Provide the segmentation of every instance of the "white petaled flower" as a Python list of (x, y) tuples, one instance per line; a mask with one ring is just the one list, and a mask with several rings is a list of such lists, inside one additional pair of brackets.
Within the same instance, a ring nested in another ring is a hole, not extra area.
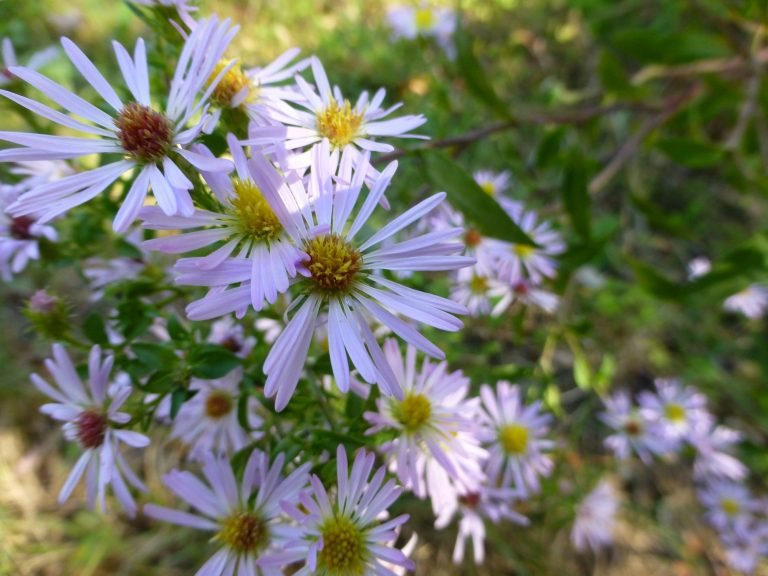
[(236, 176), (231, 178), (222, 173), (205, 175), (221, 206), (215, 211), (195, 209), (191, 217), (169, 216), (156, 207), (146, 207), (140, 213), (146, 228), (158, 230), (182, 229), (191, 231), (171, 236), (164, 236), (143, 242), (145, 248), (171, 253), (181, 253), (216, 246), (208, 255), (178, 260), (174, 268), (177, 283), (211, 288), (207, 296), (189, 305), (186, 312), (191, 319), (207, 319), (235, 312), (241, 317), (250, 305), (259, 312), (267, 303), (274, 304), (279, 294), (287, 290), (301, 263), (308, 255), (300, 248), (307, 238), (307, 225), (294, 197), (289, 183), (279, 179), (267, 160), (257, 156), (248, 160), (234, 137), (230, 134), (228, 138), (235, 162)]
[[(292, 48), (283, 53), (266, 66), (243, 70), (240, 63), (234, 62), (211, 94), (211, 102), (222, 108), (244, 109), (252, 119), (263, 125), (269, 117), (268, 109), (272, 103), (299, 100), (301, 96), (293, 84), (285, 85), (286, 80), (293, 81), (296, 74), (309, 66), (309, 58), (294, 62), (300, 52), (299, 48)], [(233, 61), (225, 59), (220, 61), (212, 75), (212, 79)]]
[(694, 469), (694, 477), (700, 480), (706, 480), (714, 478), (723, 478), (736, 481), (744, 479), (747, 474), (747, 467), (735, 457), (729, 453), (741, 439), (741, 433), (724, 426), (716, 426), (714, 420), (702, 420), (694, 423), (693, 427), (687, 438), (688, 441), (695, 450)]
[(486, 466), (490, 485), (515, 488), (523, 497), (540, 489), (539, 477), (549, 475), (553, 467), (552, 459), (546, 452), (553, 449), (555, 442), (545, 437), (549, 432), (551, 416), (542, 412), (541, 403), (537, 401), (527, 406), (524, 404), (520, 387), (501, 380), (497, 384), (495, 392), (489, 385), (482, 385), (480, 393), (488, 424), (480, 438), (490, 445), (488, 462)]
[(688, 263), (688, 280), (694, 280), (709, 273), (712, 266), (711, 261), (705, 257), (696, 257)]
[(492, 282), (491, 288), (489, 294), (495, 297), (500, 297), (490, 314), (497, 316), (504, 312), (513, 302), (519, 302), (526, 306), (532, 306), (540, 308), (545, 312), (550, 314), (556, 311), (559, 304), (559, 299), (557, 295), (542, 289), (528, 280), (522, 279), (510, 285), (503, 282), (497, 281)]
[(539, 221), (537, 214), (531, 210), (525, 210), (521, 203), (501, 198), (499, 203), (512, 219), (533, 241), (537, 246), (511, 243), (499, 240), (489, 240), (489, 249), (493, 255), (498, 278), (513, 284), (523, 280), (528, 280), (537, 286), (545, 278), (555, 277), (557, 265), (553, 257), (564, 251), (565, 247), (561, 237), (547, 222)]
[(307, 484), (309, 464), (301, 465), (286, 477), (282, 475), (285, 459), (283, 453), (277, 456), (270, 467), (268, 456), (255, 450), (248, 460), (239, 487), (228, 459), (207, 457), (203, 466), (204, 483), (190, 472), (174, 470), (164, 477), (164, 482), (172, 492), (196, 510), (191, 513), (151, 504), (144, 505), (143, 510), (146, 515), (162, 521), (215, 533), (212, 540), (223, 546), (196, 572), (196, 576), (279, 576), (287, 564), (275, 563), (275, 557), (286, 542), (299, 537), (299, 529), (290, 523), (280, 509), (283, 501), (295, 502)]
[(305, 110), (300, 110), (284, 102), (274, 100), (269, 107), (269, 119), (282, 126), (251, 127), (249, 139), (243, 142), (251, 145), (284, 147), (288, 151), (308, 149), (305, 153), (292, 157), (288, 168), (304, 168), (311, 165), (313, 147), (326, 140), (333, 150), (350, 153), (356, 165), (361, 157), (361, 150), (373, 152), (391, 152), (395, 147), (378, 141), (380, 137), (427, 138), (409, 133), (426, 122), (424, 115), (411, 115), (390, 119), (384, 119), (402, 105), (398, 104), (388, 108), (381, 108), (386, 93), (382, 88), (371, 98), (367, 92), (362, 93), (354, 105), (344, 98), (339, 88), (331, 86), (320, 60), (316, 57), (311, 57), (310, 62), (316, 86), (312, 86), (300, 76), (295, 76), (301, 98), (293, 103)]
[(584, 499), (579, 505), (571, 532), (571, 540), (576, 550), (582, 552), (589, 548), (595, 551), (610, 545), (613, 540), (613, 532), (619, 505), (617, 493), (608, 480), (601, 480), (595, 488)]
[(12, 73), (43, 93), (70, 113), (65, 114), (24, 96), (0, 89), (0, 94), (48, 120), (87, 136), (62, 136), (0, 131), (0, 139), (21, 146), (0, 151), (0, 161), (69, 159), (95, 154), (121, 156), (117, 160), (54, 182), (33, 187), (9, 208), (13, 216), (38, 214), (42, 223), (94, 198), (126, 173), (135, 177), (112, 223), (116, 231), (125, 231), (138, 214), (151, 187), (158, 204), (166, 214), (193, 215), (194, 209), (189, 190), (194, 186), (178, 165), (179, 160), (204, 170), (229, 169), (229, 160), (207, 158), (186, 148), (197, 139), (207, 120), (206, 103), (215, 81), (203, 92), (204, 87), (218, 61), (238, 29), (213, 18), (200, 22), (184, 44), (170, 88), (167, 105), (162, 112), (152, 107), (146, 51), (143, 39), (137, 42), (133, 57), (119, 43), (113, 42), (118, 64), (132, 100), (125, 103), (82, 51), (70, 39), (62, 38), (62, 45), (71, 62), (111, 109), (108, 113), (72, 93), (48, 78), (28, 68), (12, 67)]
[(466, 550), (467, 539), (472, 541), (474, 560), (476, 564), (483, 564), (485, 556), (484, 544), (486, 532), (485, 525), (487, 519), (496, 525), (503, 520), (511, 521), (517, 524), (526, 526), (530, 523), (526, 517), (514, 510), (513, 506), (515, 501), (521, 497), (517, 491), (507, 488), (491, 488), (484, 484), (478, 491), (469, 493), (459, 496), (457, 508), (453, 509), (447, 507), (439, 511), (435, 524), (436, 528), (441, 529), (448, 525), (457, 511), (460, 515), (458, 531), (453, 554), (453, 562), (457, 564), (463, 562)]
[(755, 514), (760, 508), (760, 502), (752, 497), (747, 487), (741, 483), (720, 480), (711, 482), (699, 491), (699, 499), (707, 510), (706, 517), (713, 527), (722, 532), (747, 527)]
[(431, 7), (422, 2), (419, 7), (403, 6), (395, 6), (388, 9), (387, 16), (394, 38), (405, 38), (411, 40), (419, 36), (433, 37), (441, 47), (445, 50), (449, 57), (453, 57), (455, 50), (452, 39), (456, 28), (456, 15), (454, 11), (447, 8)]
[(438, 207), (429, 217), (423, 219), (417, 227), (421, 231), (435, 231), (459, 228), (463, 230), (462, 240), (465, 247), (465, 254), (475, 257), (477, 261), (472, 269), (477, 275), (491, 279), (496, 279), (496, 259), (492, 251), (496, 241), (485, 237), (477, 230), (466, 223), (464, 216), (447, 202)]
[(478, 265), (459, 270), (456, 275), (450, 295), (451, 299), (465, 306), (470, 315), (477, 317), (489, 315), (492, 311), (496, 312), (497, 308), (494, 304), (494, 300), (499, 296), (503, 296), (508, 290), (504, 284), (478, 271)]
[(739, 313), (751, 319), (761, 318), (768, 309), (768, 287), (760, 284), (752, 284), (741, 291), (729, 297), (725, 300), (723, 305), (724, 309), (733, 312)]
[(180, 19), (190, 30), (195, 28), (197, 24), (192, 14), (197, 11), (198, 7), (190, 4), (190, 0), (126, 0), (131, 3), (144, 6), (151, 8), (168, 9), (174, 9), (177, 13)]
[(58, 239), (57, 231), (51, 226), (40, 223), (33, 215), (12, 217), (6, 213), (7, 207), (19, 197), (13, 188), (7, 190), (0, 190), (0, 278), (5, 281), (10, 281), (13, 275), (19, 273), (25, 269), (30, 260), (36, 260), (40, 258), (39, 239), (45, 239), (54, 242)]
[(629, 458), (632, 452), (636, 452), (644, 463), (649, 465), (654, 455), (664, 455), (674, 450), (677, 446), (662, 434), (659, 423), (650, 420), (640, 411), (633, 406), (629, 396), (626, 392), (620, 391), (605, 399), (606, 412), (599, 415), (600, 419), (615, 432), (606, 438), (604, 443), (614, 454), (618, 459), (623, 460)]
[(189, 457), (193, 460), (203, 460), (208, 454), (225, 455), (230, 456), (261, 436), (258, 430), (264, 421), (256, 414), (260, 406), (256, 398), (249, 396), (246, 401), (246, 415), (250, 431), (243, 429), (238, 419), (238, 404), (241, 393), (239, 386), (243, 375), (242, 368), (236, 368), (224, 377), (212, 380), (192, 378), (189, 389), (198, 392), (189, 400), (183, 403), (173, 422), (171, 438), (178, 438), (191, 447)]
[(404, 360), (396, 340), (388, 339), (384, 345), (384, 354), (403, 392), (403, 399), (387, 397), (377, 399), (378, 412), (365, 412), (364, 417), (372, 426), (365, 433), (370, 434), (389, 429), (397, 431), (397, 438), (380, 448), (391, 457), (391, 466), (406, 489), (411, 489), (418, 498), (431, 497), (433, 509), (438, 514), (444, 502), (460, 494), (478, 490), (485, 477), (481, 466), (487, 455), (476, 437), (478, 427), (475, 421), (479, 412), (478, 399), (467, 399), (469, 380), (461, 371), (448, 372), (447, 362), (433, 363), (424, 358), (421, 370), (417, 371), (416, 359), (417, 351), (413, 346), (408, 346)]
[[(9, 37), (2, 38), (2, 67), (0, 67), (0, 86), (6, 86), (18, 80), (10, 69), (19, 65), (13, 45)], [(57, 56), (58, 50), (54, 45), (33, 54), (27, 61), (26, 67), (32, 70), (36, 70), (43, 66)]]
[(136, 505), (128, 485), (145, 492), (145, 486), (131, 469), (121, 451), (121, 444), (139, 448), (149, 445), (149, 438), (137, 432), (120, 428), (130, 421), (130, 415), (119, 411), (132, 391), (131, 387), (118, 387), (112, 396), (109, 389), (109, 378), (113, 362), (113, 356), (107, 356), (102, 363), (100, 347), (94, 346), (90, 352), (88, 366), (88, 384), (84, 385), (77, 373), (65, 349), (59, 344), (53, 344), (53, 360), (47, 359), (44, 363), (57, 385), (53, 386), (36, 374), (31, 375), (32, 382), (39, 391), (56, 402), (42, 405), (40, 411), (57, 420), (64, 421), (63, 431), (67, 439), (78, 443), (84, 451), (63, 486), (59, 495), (59, 503), (63, 503), (69, 498), (80, 479), (85, 476), (88, 503), (90, 508), (106, 509), (106, 490), (109, 485), (128, 515), (134, 516)]
[(248, 356), (256, 343), (256, 338), (253, 336), (246, 336), (244, 327), (236, 322), (231, 316), (220, 319), (212, 323), (210, 332), (207, 338), (207, 342), (218, 344), (228, 349), (240, 358), (244, 358)]
[(472, 175), (475, 181), (485, 192), (491, 196), (496, 197), (500, 196), (508, 187), (511, 179), (511, 175), (509, 171), (495, 172), (484, 170), (478, 170)]
[(385, 576), (394, 574), (392, 565), (412, 570), (414, 564), (399, 550), (389, 544), (397, 538), (397, 529), (407, 521), (408, 514), (382, 521), (388, 509), (400, 496), (401, 490), (392, 479), (385, 481), (386, 471), (382, 466), (371, 476), (375, 459), (373, 454), (359, 449), (350, 471), (345, 450), (340, 444), (336, 452), (337, 475), (336, 498), (332, 499), (318, 477), (311, 476), (311, 492), (303, 492), (298, 499), (298, 507), (294, 502), (284, 501), (284, 508), (299, 525), (303, 535), (288, 545), (284, 559), (292, 561), (305, 561), (304, 566), (295, 572), (295, 576), (323, 576), (380, 575)]
[(768, 555), (768, 523), (764, 520), (756, 520), (747, 526), (739, 527), (728, 533), (721, 535), (726, 551), (726, 559), (729, 566), (734, 570), (747, 574), (753, 573), (762, 559)]
[(83, 264), (83, 274), (88, 281), (91, 292), (89, 299), (93, 301), (98, 301), (103, 297), (105, 288), (111, 284), (126, 280), (136, 280), (148, 266), (148, 253), (141, 245), (143, 237), (143, 232), (141, 228), (134, 228), (122, 237), (123, 241), (135, 249), (137, 253), (134, 257), (124, 256), (117, 256), (109, 258), (95, 257), (86, 259)]
[(655, 379), (656, 393), (646, 392), (641, 393), (639, 400), (640, 410), (648, 420), (657, 422), (661, 425), (660, 432), (673, 441), (679, 441), (685, 439), (700, 420), (708, 421), (712, 419), (706, 407), (706, 397), (690, 387), (684, 386), (677, 380), (671, 379)]
[(371, 183), (369, 192), (363, 202), (359, 203), (363, 181), (368, 171), (368, 160), (365, 154), (354, 171), (351, 154), (342, 154), (337, 171), (333, 166), (326, 146), (317, 147), (309, 186), (316, 191), (311, 213), (308, 204), (302, 208), (305, 224), (315, 218), (313, 228), (305, 231), (302, 251), (308, 255), (303, 272), (307, 276), (297, 283), (302, 293), (292, 303), (294, 314), (275, 342), (264, 363), (265, 393), (268, 397), (276, 396), (276, 410), (283, 410), (297, 386), (320, 313), (327, 309), (329, 351), (334, 378), (340, 390), (346, 393), (350, 385), (349, 359), (365, 382), (378, 384), (384, 394), (402, 397), (402, 391), (370, 327), (370, 318), (392, 330), (394, 334), (433, 357), (443, 359), (444, 353), (410, 324), (398, 318), (396, 314), (442, 330), (457, 331), (463, 323), (453, 315), (467, 313), (464, 307), (450, 300), (410, 288), (384, 277), (382, 271), (431, 271), (454, 270), (474, 263), (474, 259), (457, 255), (463, 246), (452, 240), (461, 233), (460, 229), (435, 231), (382, 247), (381, 243), (426, 215), (443, 201), (445, 194), (431, 196), (397, 217), (363, 241), (358, 236), (382, 197), (396, 169), (396, 163), (391, 164)]

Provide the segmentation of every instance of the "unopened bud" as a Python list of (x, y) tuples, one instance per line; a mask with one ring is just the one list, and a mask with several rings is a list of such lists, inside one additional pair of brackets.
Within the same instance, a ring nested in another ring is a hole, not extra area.
[(68, 335), (70, 328), (68, 307), (61, 298), (50, 294), (44, 290), (37, 290), (29, 300), (24, 310), (24, 314), (30, 322), (33, 330), (45, 337), (54, 340), (59, 340)]

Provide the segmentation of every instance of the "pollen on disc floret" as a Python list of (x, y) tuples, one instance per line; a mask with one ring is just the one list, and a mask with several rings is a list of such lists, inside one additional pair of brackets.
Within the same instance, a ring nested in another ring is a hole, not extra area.
[(359, 251), (350, 243), (340, 236), (333, 234), (328, 234), (315, 237), (308, 241), (305, 247), (305, 251), (309, 257), (306, 266), (311, 274), (310, 280), (317, 290), (324, 293), (336, 294), (345, 293), (351, 288), (358, 277), (363, 265), (363, 258)]
[(167, 155), (173, 144), (173, 128), (169, 119), (164, 115), (136, 102), (126, 105), (115, 120), (115, 125), (118, 129), (117, 136), (125, 152), (136, 160), (147, 163), (162, 161)]

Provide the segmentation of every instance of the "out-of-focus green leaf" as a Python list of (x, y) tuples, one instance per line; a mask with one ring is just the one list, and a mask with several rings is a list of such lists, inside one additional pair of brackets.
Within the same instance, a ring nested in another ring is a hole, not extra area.
[(200, 378), (211, 379), (221, 378), (239, 365), (241, 361), (233, 352), (221, 346), (212, 344), (200, 344), (192, 348), (189, 353), (188, 359), (192, 375)]
[(633, 258), (627, 257), (626, 261), (633, 271), (636, 281), (648, 292), (662, 299), (671, 300), (680, 300), (685, 294), (685, 287), (668, 279), (646, 264)]
[(452, 205), (464, 214), (469, 222), (483, 235), (519, 244), (536, 245), (531, 239), (509, 216), (490, 195), (485, 192), (459, 165), (442, 152), (434, 151), (423, 155), (430, 178), (437, 189), (445, 191)]
[(497, 115), (503, 118), (510, 118), (509, 106), (503, 102), (494, 89), (473, 49), (473, 40), (464, 29), (459, 29), (455, 36), (457, 51), (456, 62), (459, 74), (463, 77), (470, 92)]
[(83, 331), (86, 337), (94, 343), (101, 345), (105, 345), (109, 344), (108, 338), (102, 317), (97, 312), (93, 312), (88, 315), (83, 324)]
[(682, 138), (667, 138), (656, 143), (656, 147), (662, 152), (677, 163), (693, 168), (705, 168), (714, 166), (721, 162), (724, 152), (721, 148), (708, 143)]
[(583, 239), (589, 241), (591, 234), (591, 208), (587, 182), (587, 174), (583, 160), (579, 154), (575, 153), (570, 156), (565, 168), (562, 189), (564, 203), (574, 229)]

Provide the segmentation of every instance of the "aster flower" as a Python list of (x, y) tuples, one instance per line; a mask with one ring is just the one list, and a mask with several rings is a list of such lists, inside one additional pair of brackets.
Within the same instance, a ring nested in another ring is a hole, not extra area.
[(565, 246), (559, 234), (551, 228), (549, 223), (540, 221), (534, 211), (526, 211), (521, 203), (505, 199), (500, 199), (499, 203), (512, 219), (534, 242), (537, 246), (514, 244), (499, 240), (489, 240), (489, 249), (494, 257), (498, 278), (514, 284), (522, 280), (528, 280), (537, 286), (545, 278), (553, 278), (556, 273), (556, 263), (552, 257), (564, 251)]
[(754, 572), (762, 558), (768, 556), (768, 523), (763, 520), (753, 522), (745, 527), (739, 527), (721, 537), (726, 548), (726, 559), (728, 564), (732, 569), (745, 574), (750, 574)]
[[(125, 104), (86, 55), (70, 39), (62, 38), (62, 45), (71, 62), (112, 109), (106, 113), (42, 75), (27, 68), (13, 67), (11, 72), (49, 97), (68, 111), (67, 115), (26, 97), (2, 90), (0, 94), (39, 115), (64, 127), (85, 133), (87, 137), (46, 135), (1, 131), (0, 138), (21, 146), (0, 151), (0, 161), (69, 159), (93, 154), (120, 155), (120, 159), (48, 184), (34, 187), (9, 208), (13, 216), (39, 214), (42, 223), (96, 197), (124, 174), (133, 174), (135, 178), (113, 222), (116, 231), (125, 231), (136, 216), (144, 201), (150, 187), (161, 209), (167, 214), (192, 215), (194, 209), (189, 192), (193, 185), (176, 163), (180, 159), (205, 170), (228, 169), (229, 161), (205, 157), (186, 149), (202, 131), (207, 120), (205, 103), (216, 82), (211, 83), (205, 93), (200, 94), (213, 69), (238, 29), (212, 19), (201, 21), (185, 42), (171, 85), (167, 106), (163, 112), (153, 109), (150, 97), (146, 50), (142, 39), (137, 42), (133, 57), (116, 41), (114, 47), (120, 70), (133, 99)], [(189, 126), (191, 119), (202, 114), (201, 118)]]
[(499, 172), (494, 172), (486, 170), (479, 170), (474, 172), (473, 177), (476, 183), (490, 196), (497, 197), (501, 195), (508, 188), (511, 177), (511, 173), (507, 171)]
[(644, 463), (649, 464), (654, 455), (661, 455), (669, 453), (676, 446), (661, 433), (659, 423), (650, 420), (633, 406), (630, 397), (626, 392), (620, 391), (605, 399), (606, 412), (600, 414), (600, 419), (616, 432), (606, 438), (604, 443), (614, 454), (618, 459), (623, 460), (629, 458), (632, 452), (636, 452)]
[(463, 230), (462, 240), (465, 248), (465, 255), (476, 257), (476, 263), (472, 268), (473, 272), (479, 276), (490, 279), (497, 279), (496, 266), (496, 258), (491, 249), (495, 246), (497, 241), (484, 237), (480, 232), (470, 226), (465, 220), (463, 214), (453, 208), (449, 203), (445, 202), (438, 207), (434, 212), (420, 222), (418, 229), (425, 232), (454, 229), (458, 228)]
[(280, 453), (271, 466), (265, 453), (254, 451), (248, 460), (239, 487), (228, 459), (208, 457), (204, 460), (203, 471), (205, 483), (189, 472), (173, 470), (164, 477), (164, 481), (170, 490), (196, 510), (191, 513), (151, 504), (145, 505), (143, 509), (146, 515), (159, 520), (215, 533), (212, 540), (221, 543), (222, 548), (215, 554), (196, 572), (196, 576), (218, 576), (225, 574), (236, 576), (279, 576), (285, 566), (274, 562), (274, 557), (288, 540), (298, 537), (298, 529), (288, 523), (281, 511), (281, 501), (296, 501), (307, 483), (308, 463), (300, 466), (284, 478), (282, 473), (286, 458)]
[(545, 312), (550, 314), (554, 312), (559, 304), (559, 300), (558, 296), (539, 287), (528, 280), (521, 279), (511, 285), (497, 281), (493, 282), (489, 294), (500, 298), (492, 310), (492, 315), (497, 316), (504, 312), (509, 306), (515, 302), (519, 302), (525, 306), (531, 306), (540, 308)]
[(478, 273), (474, 267), (468, 267), (458, 271), (450, 295), (451, 299), (465, 306), (471, 316), (478, 317), (490, 315), (492, 303), (491, 298), (490, 285), (493, 280), (487, 276)]
[(744, 528), (751, 522), (753, 515), (760, 507), (759, 501), (755, 500), (746, 486), (738, 482), (720, 480), (711, 482), (699, 491), (699, 499), (707, 510), (706, 515), (708, 521), (713, 527), (722, 532), (739, 528)]
[(211, 324), (211, 329), (207, 338), (207, 342), (218, 344), (228, 349), (241, 358), (248, 357), (256, 342), (255, 336), (246, 336), (244, 327), (240, 324), (236, 323), (233, 317), (229, 316), (219, 319)]
[(733, 480), (743, 480), (747, 474), (747, 468), (735, 457), (729, 453), (741, 439), (741, 433), (724, 426), (718, 426), (711, 420), (701, 420), (694, 423), (687, 439), (695, 450), (694, 469), (694, 477), (700, 480), (705, 480), (713, 478), (723, 478)]
[(147, 7), (163, 10), (174, 9), (180, 19), (190, 30), (195, 28), (197, 24), (192, 14), (199, 9), (195, 6), (190, 4), (190, 0), (126, 0), (130, 3)]
[[(143, 232), (141, 228), (135, 227), (123, 236), (122, 240), (134, 248), (139, 255), (138, 257), (116, 256), (110, 258), (94, 257), (86, 259), (83, 263), (83, 274), (87, 280), (91, 291), (89, 299), (93, 301), (98, 301), (103, 297), (105, 288), (111, 284), (127, 280), (135, 280), (145, 271), (149, 263), (149, 254), (142, 246)], [(165, 276), (164, 268), (163, 266), (161, 274)]]
[(284, 501), (284, 508), (300, 526), (303, 535), (288, 545), (284, 558), (293, 561), (306, 561), (305, 565), (296, 572), (295, 576), (326, 576), (371, 575), (394, 576), (395, 572), (384, 563), (413, 570), (413, 563), (399, 550), (389, 545), (397, 536), (396, 530), (407, 521), (409, 515), (402, 515), (384, 522), (380, 520), (402, 492), (392, 479), (384, 482), (386, 471), (382, 466), (371, 476), (375, 456), (362, 450), (358, 451), (350, 471), (345, 450), (340, 444), (336, 453), (337, 475), (336, 498), (332, 500), (318, 477), (311, 476), (311, 492), (303, 492), (298, 499), (299, 506), (289, 501)]
[(417, 350), (408, 345), (404, 361), (396, 340), (388, 339), (384, 345), (384, 354), (403, 392), (403, 399), (384, 397), (377, 399), (378, 412), (366, 412), (363, 417), (372, 425), (365, 434), (371, 434), (388, 429), (396, 430), (397, 438), (383, 445), (381, 449), (391, 457), (391, 467), (397, 474), (402, 484), (419, 498), (432, 497), (432, 505), (435, 513), (439, 513), (446, 499), (453, 496), (445, 491), (461, 493), (478, 490), (484, 478), (481, 464), (487, 455), (475, 436), (478, 427), (475, 422), (479, 407), (477, 399), (467, 399), (469, 380), (461, 371), (448, 372), (447, 362), (433, 363), (424, 358), (421, 370), (417, 372), (416, 360)]
[(311, 164), (311, 150), (323, 141), (327, 141), (333, 149), (350, 153), (356, 165), (361, 157), (360, 149), (375, 152), (391, 152), (395, 147), (376, 141), (381, 137), (423, 138), (409, 133), (426, 122), (424, 115), (410, 115), (388, 120), (384, 119), (402, 105), (398, 104), (386, 109), (381, 107), (386, 93), (382, 88), (371, 99), (367, 92), (362, 93), (354, 105), (344, 98), (338, 87), (331, 86), (319, 58), (311, 57), (310, 62), (316, 86), (312, 86), (299, 76), (295, 77), (301, 97), (293, 103), (306, 110), (300, 110), (283, 102), (275, 101), (270, 105), (269, 117), (273, 122), (284, 126), (252, 127), (250, 138), (243, 143), (260, 146), (281, 146), (290, 151), (310, 148), (304, 153), (292, 158), (289, 168), (305, 168)]
[(456, 27), (456, 17), (455, 12), (447, 8), (430, 7), (425, 2), (418, 7), (404, 6), (395, 6), (388, 9), (387, 18), (392, 31), (392, 35), (395, 39), (402, 38), (412, 40), (419, 36), (433, 37), (440, 46), (445, 50), (449, 57), (453, 57), (455, 50), (452, 40)]
[(18, 196), (14, 189), (0, 190), (0, 278), (6, 282), (11, 280), (13, 275), (19, 273), (25, 269), (30, 260), (36, 260), (40, 258), (39, 239), (45, 239), (54, 243), (58, 237), (56, 230), (51, 226), (40, 223), (33, 215), (13, 217), (9, 216), (6, 212), (7, 207), (16, 200)]
[(503, 520), (511, 521), (517, 524), (526, 526), (530, 523), (527, 518), (513, 509), (513, 503), (521, 496), (518, 492), (509, 488), (491, 488), (484, 484), (476, 492), (472, 492), (462, 495), (458, 498), (458, 507), (454, 509), (448, 508), (439, 511), (435, 526), (439, 529), (445, 528), (457, 511), (461, 515), (453, 556), (453, 562), (459, 564), (463, 562), (465, 554), (467, 539), (472, 541), (474, 562), (478, 565), (484, 563), (485, 551), (484, 546), (486, 530), (485, 525), (486, 519), (497, 525)]
[(490, 456), (486, 467), (490, 485), (505, 487), (513, 486), (524, 498), (531, 492), (538, 492), (540, 488), (539, 477), (550, 475), (553, 465), (551, 457), (545, 453), (555, 447), (555, 442), (545, 437), (549, 430), (551, 416), (542, 412), (541, 403), (537, 401), (527, 406), (523, 402), (522, 395), (520, 387), (501, 380), (496, 387), (495, 393), (489, 385), (482, 385), (480, 394), (485, 411), (484, 415), (487, 421), (487, 426), (480, 437), (490, 445)]
[[(0, 86), (5, 86), (11, 84), (17, 79), (10, 69), (19, 65), (13, 45), (10, 39), (6, 37), (2, 39), (2, 67), (0, 67)], [(59, 50), (55, 47), (51, 46), (35, 53), (27, 61), (26, 67), (32, 70), (36, 70), (43, 66), (57, 56)]]
[(601, 480), (595, 488), (584, 499), (578, 507), (575, 520), (571, 532), (571, 540), (577, 550), (582, 552), (589, 548), (596, 552), (612, 543), (616, 516), (619, 506), (618, 498), (615, 490), (607, 480)]
[(208, 454), (231, 455), (260, 437), (261, 433), (257, 431), (263, 422), (256, 412), (259, 408), (259, 404), (255, 397), (249, 396), (246, 401), (246, 413), (250, 431), (244, 430), (238, 419), (238, 403), (241, 393), (239, 387), (243, 375), (242, 368), (236, 368), (222, 378), (207, 380), (192, 378), (189, 389), (197, 392), (191, 399), (183, 403), (173, 423), (171, 438), (178, 438), (191, 447), (189, 459), (200, 461)]
[[(204, 173), (221, 206), (218, 210), (194, 210), (191, 217), (169, 216), (157, 207), (145, 207), (140, 213), (146, 228), (160, 230), (179, 229), (192, 231), (172, 236), (165, 236), (144, 242), (144, 248), (172, 253), (184, 253), (224, 242), (206, 256), (182, 259), (174, 267), (177, 283), (212, 288), (212, 297), (193, 302), (186, 310), (191, 319), (206, 319), (233, 312), (242, 317), (249, 305), (260, 311), (266, 303), (274, 303), (278, 295), (288, 289), (290, 280), (297, 274), (297, 267), (307, 256), (299, 247), (309, 238), (304, 214), (296, 208), (297, 203), (289, 183), (280, 180), (267, 160), (257, 156), (248, 160), (234, 137), (230, 134), (228, 138), (236, 167), (236, 177), (230, 178), (223, 174)], [(227, 290), (223, 289), (232, 283), (240, 285)]]
[(709, 273), (712, 265), (710, 260), (705, 257), (696, 257), (688, 263), (688, 280), (694, 280)]
[(89, 377), (87, 387), (83, 384), (64, 348), (59, 344), (53, 344), (53, 360), (46, 360), (45, 364), (57, 385), (53, 386), (36, 374), (31, 375), (32, 384), (42, 393), (56, 402), (41, 406), (41, 412), (57, 420), (65, 422), (63, 429), (66, 438), (79, 444), (84, 451), (78, 460), (62, 488), (59, 495), (59, 503), (63, 503), (69, 498), (78, 482), (85, 475), (88, 501), (90, 508), (106, 509), (106, 488), (111, 485), (113, 492), (127, 513), (133, 517), (136, 510), (136, 505), (128, 485), (143, 491), (147, 489), (130, 468), (121, 452), (121, 444), (139, 448), (147, 446), (150, 440), (144, 435), (121, 427), (130, 422), (130, 415), (120, 411), (131, 392), (131, 388), (121, 388), (113, 393), (108, 387), (114, 357), (108, 355), (102, 363), (100, 347), (94, 346), (90, 352), (88, 366)]
[(646, 392), (641, 393), (639, 400), (640, 410), (647, 419), (660, 424), (660, 431), (672, 441), (676, 442), (685, 439), (699, 420), (712, 420), (706, 408), (706, 397), (697, 392), (693, 388), (681, 385), (679, 381), (672, 379), (655, 379), (656, 393)]
[(332, 167), (326, 144), (317, 149), (309, 186), (317, 192), (313, 206), (316, 219), (313, 234), (306, 230), (303, 251), (309, 257), (304, 265), (306, 277), (297, 283), (302, 292), (293, 303), (293, 316), (275, 342), (264, 363), (265, 393), (268, 397), (276, 396), (276, 408), (281, 411), (295, 391), (320, 313), (327, 308), (329, 349), (334, 377), (340, 390), (346, 392), (351, 384), (348, 356), (364, 381), (377, 384), (385, 394), (402, 397), (402, 391), (371, 330), (368, 316), (391, 329), (398, 336), (431, 356), (441, 359), (445, 355), (415, 329), (390, 311), (440, 329), (455, 331), (463, 324), (451, 314), (464, 313), (465, 308), (447, 299), (408, 288), (377, 273), (386, 270), (454, 270), (473, 263), (473, 259), (456, 255), (462, 244), (450, 241), (462, 232), (456, 229), (429, 233), (381, 248), (377, 245), (427, 214), (444, 200), (445, 194), (437, 194), (423, 201), (399, 216), (364, 241), (357, 237), (381, 198), (396, 168), (396, 163), (390, 164), (371, 185), (369, 192), (353, 219), (352, 214), (358, 202), (368, 162), (366, 154), (354, 171), (350, 155), (342, 155), (338, 170)]
[(768, 308), (768, 287), (758, 284), (752, 284), (741, 291), (727, 298), (724, 302), (723, 306), (725, 310), (742, 314), (748, 318), (755, 319), (763, 316)]

